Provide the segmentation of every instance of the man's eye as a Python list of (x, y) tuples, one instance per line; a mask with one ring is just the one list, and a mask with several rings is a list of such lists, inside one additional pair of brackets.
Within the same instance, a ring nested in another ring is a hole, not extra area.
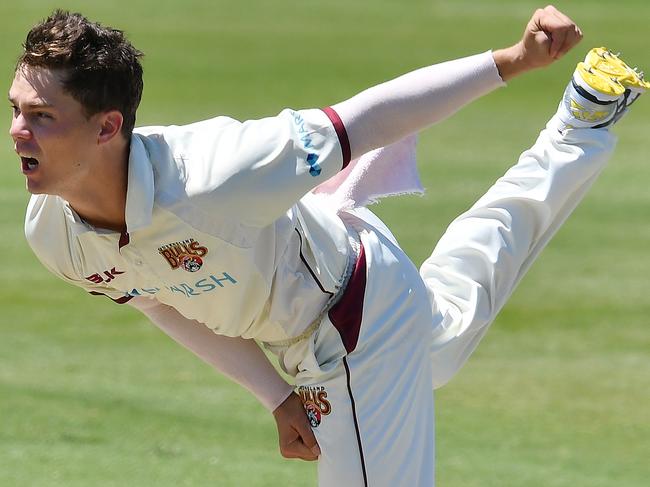
[(36, 112), (36, 117), (40, 119), (51, 119), (52, 117), (49, 113), (43, 112)]
[(13, 105), (11, 106), (14, 116), (18, 115), (20, 112), (19, 108)]

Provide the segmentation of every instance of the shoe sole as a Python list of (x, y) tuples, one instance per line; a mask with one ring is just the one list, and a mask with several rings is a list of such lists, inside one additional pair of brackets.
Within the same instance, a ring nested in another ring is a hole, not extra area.
[(603, 47), (591, 49), (588, 53), (584, 62), (578, 64), (577, 71), (586, 84), (594, 90), (608, 97), (616, 97), (622, 95), (628, 89), (637, 93), (641, 93), (650, 88), (650, 84), (642, 78), (643, 74), (631, 68), (615, 54)]

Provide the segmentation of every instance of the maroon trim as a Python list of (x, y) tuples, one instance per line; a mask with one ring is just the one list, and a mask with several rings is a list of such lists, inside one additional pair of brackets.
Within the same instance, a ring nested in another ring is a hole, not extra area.
[(358, 341), (362, 319), (364, 298), (366, 283), (366, 261), (364, 248), (361, 244), (358, 260), (344, 292), (340, 299), (328, 312), (329, 319), (338, 331), (348, 354), (352, 352), (356, 347)]
[(355, 400), (354, 399), (351, 388), (351, 376), (347, 359), (347, 357), (343, 357), (343, 363), (345, 368), (347, 387), (351, 406), (357, 440), (362, 471), (364, 482), (364, 487), (368, 487), (368, 483), (365, 460), (361, 438), (360, 430), (357, 417)]
[(341, 119), (337, 112), (332, 107), (324, 107), (322, 110), (328, 117), (332, 123), (338, 137), (342, 152), (343, 162), (342, 169), (344, 169), (349, 163), (351, 159), (351, 153), (350, 144), (347, 132)]
[(129, 244), (130, 240), (130, 238), (129, 233), (125, 230), (121, 232), (119, 242), (118, 244), (120, 249), (125, 246)]
[(89, 294), (99, 296), (103, 296), (107, 297), (113, 301), (118, 304), (124, 304), (126, 303), (134, 297), (132, 296), (124, 296), (120, 298), (116, 299), (112, 298), (101, 292), (89, 291)]

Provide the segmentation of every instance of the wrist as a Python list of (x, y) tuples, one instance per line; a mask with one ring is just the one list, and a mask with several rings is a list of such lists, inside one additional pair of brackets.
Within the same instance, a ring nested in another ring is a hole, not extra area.
[(272, 400), (269, 397), (269, 400), (263, 403), (267, 410), (271, 412), (275, 415), (276, 411), (294, 394), (293, 386), (285, 383), (286, 387), (278, 389)]
[(272, 415), (277, 419), (283, 414), (285, 409), (291, 401), (295, 400), (294, 396), (298, 397), (296, 393), (292, 389), (288, 395), (281, 401), (279, 402), (275, 408), (271, 410)]
[(533, 68), (528, 65), (521, 42), (520, 42), (510, 47), (493, 51), (493, 57), (495, 64), (502, 79), (505, 82)]

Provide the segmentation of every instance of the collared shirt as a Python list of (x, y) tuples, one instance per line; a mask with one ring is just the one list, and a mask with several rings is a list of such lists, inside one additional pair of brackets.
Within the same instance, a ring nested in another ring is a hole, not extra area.
[(286, 109), (274, 117), (242, 123), (224, 116), (185, 126), (137, 128), (131, 140), (126, 208), (126, 232), (118, 233), (94, 228), (83, 221), (61, 197), (48, 195), (33, 195), (26, 214), (26, 236), (33, 250), (46, 267), (61, 278), (92, 293), (106, 295), (118, 302), (125, 302), (134, 296), (146, 296), (171, 306), (189, 319), (194, 319), (224, 335), (258, 339), (267, 342), (281, 341), (299, 335), (319, 313), (341, 284), (347, 261), (348, 245), (347, 230), (334, 211), (323, 207), (308, 191), (338, 172), (349, 160), (349, 150), (339, 118), (331, 109), (295, 111)]

